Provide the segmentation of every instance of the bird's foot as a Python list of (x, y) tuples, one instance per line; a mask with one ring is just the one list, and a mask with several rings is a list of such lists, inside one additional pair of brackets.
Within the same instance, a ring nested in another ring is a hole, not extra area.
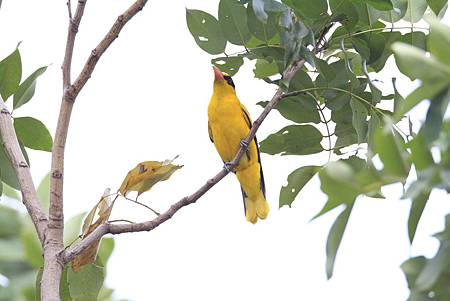
[(241, 140), (240, 142), (240, 146), (246, 148), (248, 148), (249, 144), (246, 140)]
[(232, 170), (233, 168), (233, 164), (230, 162), (225, 162), (223, 168), (224, 169), (229, 172), (230, 172), (234, 171)]

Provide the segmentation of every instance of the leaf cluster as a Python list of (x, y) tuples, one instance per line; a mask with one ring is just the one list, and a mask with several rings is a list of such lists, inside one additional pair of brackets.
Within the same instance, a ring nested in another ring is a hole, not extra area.
[[(307, 155), (328, 152), (333, 161), (323, 165), (301, 166), (288, 175), (287, 184), (280, 189), (279, 206), (291, 206), (302, 189), (314, 176), (318, 174), (322, 191), (328, 196), (328, 200), (316, 218), (338, 207), (342, 210), (331, 227), (326, 246), (327, 257), (326, 270), (328, 278), (332, 276), (335, 258), (354, 204), (359, 196), (383, 198), (382, 187), (389, 184), (400, 183), (406, 186), (404, 197), (412, 200), (408, 224), (409, 239), (412, 243), (421, 216), (431, 191), (435, 189), (445, 189), (449, 192), (449, 148), (448, 121), (445, 116), (450, 98), (450, 63), (448, 53), (450, 45), (450, 29), (438, 21), (447, 11), (448, 0), (313, 0), (249, 0), (245, 1), (219, 0), (217, 18), (200, 10), (187, 10), (186, 14), (188, 27), (197, 44), (208, 53), (219, 56), (212, 59), (213, 64), (233, 76), (246, 61), (254, 61), (254, 76), (268, 83), (278, 85), (284, 92), (283, 98), (275, 108), (289, 124), (260, 142), (261, 151), (273, 155)], [(397, 92), (396, 79), (392, 78), (392, 94), (381, 90), (375, 78), (393, 54), (400, 71), (412, 80), (420, 79), (421, 85), (405, 98)], [(430, 101), (426, 119), (417, 133), (413, 133), (411, 121), (409, 129), (402, 129), (398, 122), (405, 119), (411, 109), (423, 101)], [(288, 81), (281, 76), (294, 63), (302, 59), (307, 63)], [(236, 53), (227, 52), (230, 44), (242, 46), (243, 50)], [(431, 28), (417, 27), (426, 14)], [(432, 148), (436, 150), (440, 159), (434, 158), (431, 153)], [(411, 177), (418, 179), (411, 183), (406, 181)], [(264, 107), (268, 104), (263, 101), (258, 104)]]
[[(42, 275), (43, 257), (42, 248), (33, 225), (27, 215), (10, 206), (0, 205), (0, 253), (0, 275), (5, 278), (0, 283), (0, 301), (31, 301), (40, 300), (39, 286)], [(61, 301), (89, 300), (110, 301), (116, 300), (112, 297), (113, 290), (104, 286), (103, 282), (106, 275), (105, 267), (114, 249), (114, 238), (104, 238), (99, 247), (97, 259), (94, 263), (82, 267), (78, 274), (69, 267), (65, 267), (60, 287)], [(66, 246), (78, 238), (82, 221), (85, 214), (80, 214), (71, 218), (66, 222), (64, 232)], [(37, 189), (42, 206), (48, 208), (50, 175), (46, 175)], [(6, 185), (2, 195), (20, 201), (20, 197), (14, 189)]]
[[(46, 70), (48, 66), (40, 67), (24, 80), (22, 82), (22, 65), (20, 52), (18, 46), (14, 51), (0, 62), (0, 95), (3, 101), (7, 101), (12, 97), (12, 115), (14, 122), (14, 128), (21, 148), (24, 156), (29, 164), (27, 149), (30, 149), (50, 152), (52, 148), (52, 137), (45, 125), (39, 120), (35, 118), (27, 116), (23, 117), (15, 117), (16, 110), (25, 105), (31, 100), (34, 95), (38, 79)], [(19, 185), (13, 169), (4, 149), (3, 144), (0, 144), (0, 194), (4, 183), (16, 189), (19, 189)]]

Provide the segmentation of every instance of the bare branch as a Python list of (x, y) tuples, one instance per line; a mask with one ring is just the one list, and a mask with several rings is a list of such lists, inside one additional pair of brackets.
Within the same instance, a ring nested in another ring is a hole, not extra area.
[[(165, 212), (161, 214), (153, 220), (140, 223), (122, 224), (116, 224), (106, 223), (102, 225), (84, 239), (69, 249), (62, 251), (59, 255), (59, 260), (65, 264), (71, 261), (85, 250), (91, 245), (99, 240), (106, 234), (118, 234), (132, 232), (150, 231), (157, 227), (171, 218), (181, 208), (190, 204), (194, 203), (211, 188), (226, 176), (230, 172), (222, 168), (222, 170), (191, 195), (183, 198), (179, 201), (175, 203)], [(269, 103), (258, 118), (254, 123), (246, 139), (249, 144), (254, 138), (259, 127), (269, 113), (283, 97), (283, 91), (279, 88)], [(283, 80), (289, 81), (292, 78), (296, 71), (304, 65), (304, 59), (297, 62), (284, 72)], [(236, 167), (248, 147), (242, 146), (231, 163), (231, 167)]]
[(69, 26), (66, 45), (65, 55), (62, 66), (63, 78), (63, 85), (64, 89), (67, 89), (71, 82), (71, 66), (73, 54), (75, 39), (81, 19), (83, 15), (85, 6), (87, 0), (79, 0), (76, 10), (74, 18), (72, 18), (71, 1), (69, 0), (67, 3), (69, 14), (69, 22), (70, 20)]
[(97, 46), (91, 53), (80, 74), (73, 84), (71, 94), (73, 98), (79, 93), (91, 76), (97, 63), (102, 55), (119, 35), (122, 29), (128, 21), (134, 17), (137, 13), (143, 9), (146, 4), (148, 0), (137, 0), (134, 4), (129, 7), (123, 14), (119, 15), (117, 19), (107, 34)]
[(70, 0), (68, 3), (69, 15), (69, 22), (65, 54), (62, 66), (63, 84), (63, 96), (55, 136), (52, 152), (52, 160), (50, 186), (50, 196), (49, 219), (44, 245), (44, 266), (41, 284), (41, 300), (56, 301), (60, 301), (59, 285), (63, 269), (63, 266), (56, 260), (56, 256), (64, 246), (63, 243), (64, 218), (63, 209), (63, 183), (64, 153), (68, 127), (74, 99), (67, 97), (71, 82), (71, 66), (75, 39), (87, 0), (78, 0), (75, 16), (72, 19), (71, 6)]
[(41, 244), (43, 244), (45, 236), (45, 231), (47, 227), (48, 220), (40, 205), (34, 184), (31, 175), (29, 167), (20, 148), (18, 140), (13, 125), (11, 116), (3, 100), (0, 97), (0, 133), (4, 149), (11, 163), (17, 177), (22, 195), (22, 200), (35, 226)]
[[(117, 37), (126, 23), (143, 8), (148, 0), (138, 0), (132, 5), (121, 15), (117, 19), (110, 30), (93, 51), (80, 74), (72, 86), (71, 81), (71, 66), (75, 39), (87, 0), (78, 0), (77, 6), (73, 20), (70, 13), (70, 18), (64, 59), (62, 67), (63, 79), (63, 94), (52, 153), (52, 160), (50, 188), (50, 203), (48, 227), (45, 238), (44, 249), (44, 267), (41, 285), (41, 300), (51, 301), (55, 301), (59, 300), (59, 284), (64, 264), (56, 260), (59, 253), (63, 248), (63, 229), (64, 225), (63, 204), (63, 191), (64, 157), (65, 147), (73, 104), (77, 96), (91, 75), (100, 57)], [(71, 13), (70, 1), (69, 3), (69, 11)]]

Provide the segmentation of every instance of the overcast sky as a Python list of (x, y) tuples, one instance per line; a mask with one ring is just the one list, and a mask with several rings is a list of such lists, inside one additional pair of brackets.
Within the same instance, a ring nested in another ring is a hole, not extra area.
[[(326, 163), (328, 155), (282, 157), (263, 154), (262, 159), (271, 211), (267, 220), (254, 225), (246, 223), (238, 181), (229, 175), (195, 204), (183, 209), (164, 225), (149, 233), (127, 234), (116, 237), (116, 248), (108, 266), (107, 284), (116, 290), (117, 296), (137, 301), (152, 300), (241, 300), (248, 299), (271, 300), (405, 300), (408, 293), (405, 280), (399, 265), (411, 255), (433, 256), (439, 243), (430, 235), (443, 229), (443, 217), (450, 211), (449, 196), (441, 192), (433, 192), (422, 219), (413, 246), (409, 246), (406, 227), (410, 201), (400, 199), (403, 190), (398, 184), (384, 189), (387, 200), (359, 198), (353, 210), (337, 259), (334, 278), (327, 282), (325, 274), (325, 242), (330, 227), (340, 209), (309, 223), (310, 218), (321, 209), (326, 199), (316, 178), (306, 186), (291, 209), (285, 207), (278, 210), (278, 194), (289, 173), (300, 166)], [(144, 160), (162, 160), (180, 155), (177, 162), (185, 166), (167, 182), (162, 182), (140, 199), (162, 211), (184, 196), (193, 192), (223, 166), (208, 137), (206, 108), (212, 92), (211, 56), (198, 48), (187, 29), (185, 21), (185, 7), (201, 9), (216, 14), (218, 1), (150, 1), (143, 11), (130, 22), (101, 60), (75, 105), (67, 143), (65, 173), (65, 218), (88, 210), (96, 203), (106, 187), (116, 190), (129, 169)], [(16, 116), (32, 116), (42, 120), (54, 134), (61, 96), (61, 64), (64, 51), (68, 18), (65, 1), (42, 1), (4, 0), (0, 12), (0, 58), (13, 51), (19, 40), (25, 78), (38, 67), (50, 64), (48, 70), (39, 80), (35, 97), (30, 103), (15, 112)], [(74, 77), (90, 53), (118, 16), (132, 1), (97, 0), (88, 2), (76, 42), (73, 65)], [(238, 95), (255, 119), (261, 111), (256, 102), (270, 99), (276, 88), (252, 77), (252, 62), (247, 62), (234, 79)], [(149, 212), (124, 201), (116, 204), (112, 217), (140, 221), (153, 218)], [(50, 154), (30, 150), (33, 178), (38, 182), (50, 169)], [(266, 120), (257, 135), (260, 140), (289, 123), (273, 111)], [(378, 78), (388, 85), (393, 77), (400, 76), (391, 59), (389, 66)], [(405, 96), (413, 86), (406, 78), (398, 78), (399, 89)], [(423, 117), (427, 106), (421, 106), (414, 114), (416, 122)]]

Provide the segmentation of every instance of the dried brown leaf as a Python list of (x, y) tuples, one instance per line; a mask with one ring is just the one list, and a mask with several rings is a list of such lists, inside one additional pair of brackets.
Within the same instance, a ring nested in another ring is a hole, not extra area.
[(172, 174), (177, 170), (183, 167), (182, 165), (176, 165), (172, 164), (173, 160), (177, 157), (171, 160), (167, 160), (163, 162), (157, 161), (147, 161), (139, 163), (136, 167), (129, 171), (123, 182), (119, 189), (120, 193), (125, 196), (131, 191), (137, 191), (139, 195), (149, 190), (157, 183), (169, 179)]
[[(113, 207), (114, 201), (111, 201), (110, 190), (111, 189), (107, 188), (99, 202), (95, 205), (87, 215), (84, 221), (82, 229), (82, 240), (91, 233), (102, 224), (108, 221), (111, 212)], [(73, 271), (78, 272), (82, 266), (87, 264), (94, 263), (96, 259), (97, 254), (100, 240), (90, 246), (72, 261), (72, 267)], [(97, 214), (98, 216), (97, 220), (94, 223), (94, 219)]]

